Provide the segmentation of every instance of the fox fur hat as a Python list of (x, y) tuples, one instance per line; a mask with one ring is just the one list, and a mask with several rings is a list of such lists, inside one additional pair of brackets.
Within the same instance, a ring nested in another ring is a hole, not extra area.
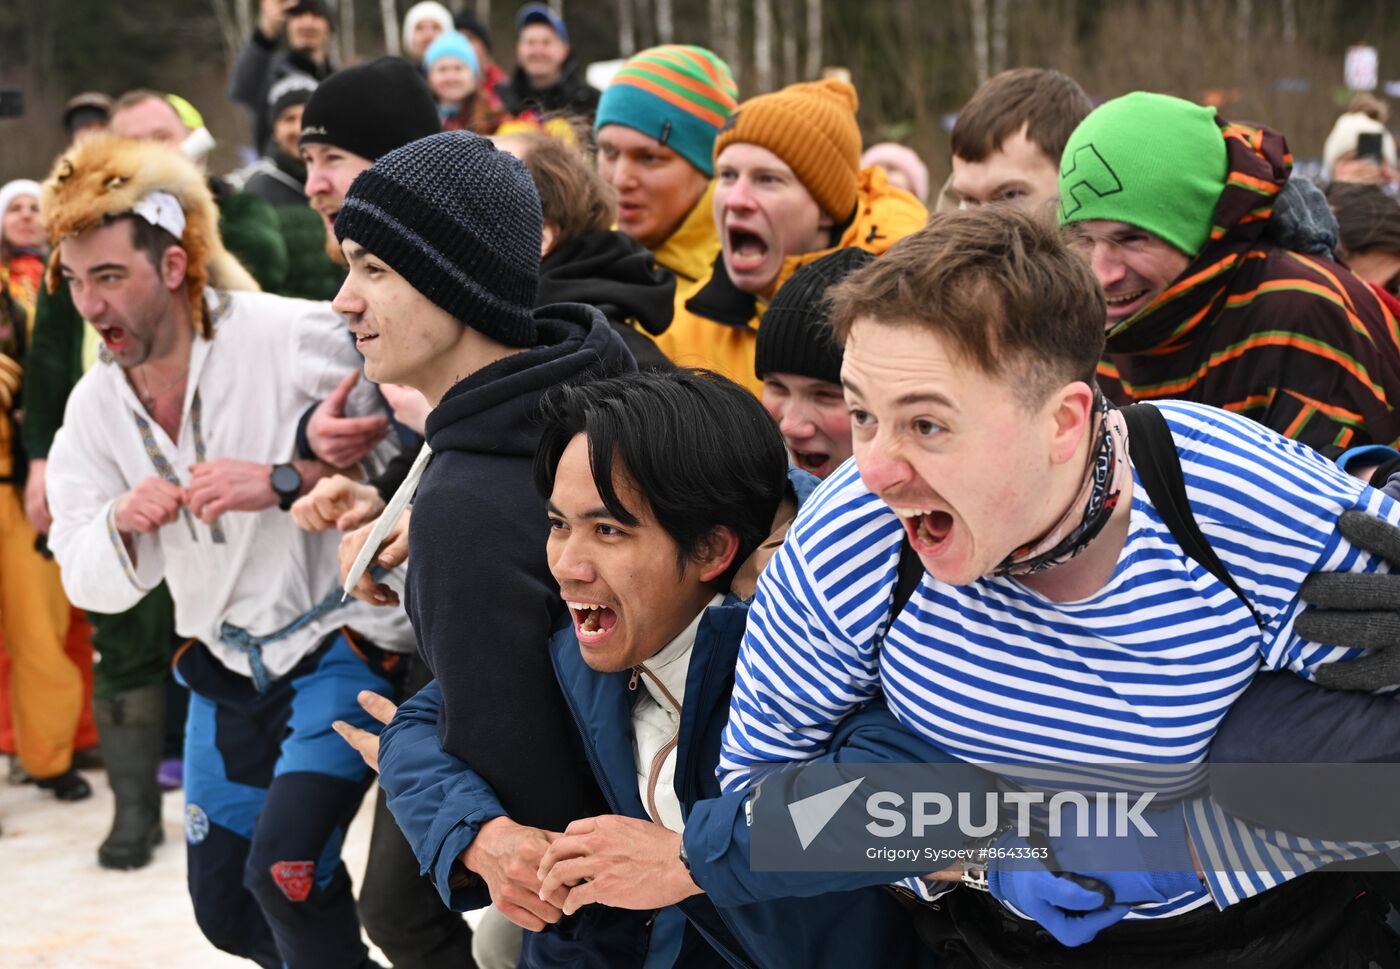
[(173, 196), (181, 207), (187, 223), (179, 241), (188, 256), (185, 284), (197, 333), (210, 337), (203, 297), (205, 286), (230, 290), (259, 290), (259, 286), (245, 269), (224, 247), (218, 230), (219, 212), (203, 171), (170, 146), (105, 134), (97, 134), (82, 140), (60, 156), (42, 187), (41, 208), (52, 251), (46, 280), (51, 293), (60, 282), (59, 259), (61, 241), (102, 226), (107, 221), (131, 212), (148, 193), (159, 191)]

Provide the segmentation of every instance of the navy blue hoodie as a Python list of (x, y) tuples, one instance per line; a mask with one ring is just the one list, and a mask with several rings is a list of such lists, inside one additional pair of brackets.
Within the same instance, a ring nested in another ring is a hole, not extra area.
[(467, 762), (489, 782), (513, 821), (559, 832), (575, 819), (607, 813), (607, 806), (593, 779), (574, 724), (557, 684), (547, 650), (551, 631), (564, 609), (546, 562), (547, 514), (532, 484), (532, 461), (541, 430), (535, 416), (542, 394), (559, 384), (636, 371), (633, 357), (600, 311), (581, 304), (556, 304), (535, 310), (539, 345), (485, 367), (452, 387), (426, 420), (426, 440), (435, 453), (419, 484), (410, 525), (410, 559), (405, 605), (417, 635), (421, 655), (440, 684), (444, 702), (439, 734), (444, 750)]

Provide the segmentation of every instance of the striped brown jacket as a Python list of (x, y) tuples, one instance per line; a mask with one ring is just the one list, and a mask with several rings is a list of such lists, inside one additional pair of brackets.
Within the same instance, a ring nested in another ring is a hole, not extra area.
[(1210, 240), (1154, 303), (1110, 331), (1099, 381), (1114, 400), (1184, 399), (1238, 412), (1317, 449), (1372, 443), (1394, 445), (1400, 437), (1400, 324), (1371, 288), (1335, 261), (1282, 249), (1264, 237), (1275, 199), (1289, 175), (1293, 160), (1281, 135), (1267, 128), (1220, 121), (1227, 144), (1228, 179), (1217, 205)]

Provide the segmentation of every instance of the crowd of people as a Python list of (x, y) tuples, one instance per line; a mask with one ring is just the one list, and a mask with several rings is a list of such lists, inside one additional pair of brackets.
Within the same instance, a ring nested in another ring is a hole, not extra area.
[[(1294, 175), (1285, 133), (1158, 92), (1095, 100), (1063, 72), (1027, 66), (993, 76), (958, 113), (945, 185), (905, 145), (863, 143), (856, 87), (836, 75), (742, 97), (728, 64), (703, 46), (661, 45), (630, 56), (601, 93), (583, 82), (560, 14), (538, 2), (517, 11), (513, 72), (498, 66), (487, 25), (428, 0), (407, 10), (400, 55), (337, 66), (332, 12), (321, 0), (265, 0), (229, 83), (262, 157), (224, 176), (207, 170), (214, 139), (195, 106), (170, 91), (84, 92), (64, 109), (70, 144), (45, 178), (0, 185), (0, 623), (16, 766), (10, 774), (63, 802), (86, 798), (94, 735), (116, 808), (97, 864), (133, 870), (162, 850), (161, 789), (182, 786), (189, 897), (209, 943), (269, 969), (371, 968), (366, 938), (401, 969), (461, 967), (1400, 967), (1398, 831), (1378, 832), (1352, 798), (1336, 798), (1323, 830), (1302, 829), (1277, 788), (1186, 785), (1150, 810), (1154, 836), (1130, 839), (1131, 864), (1106, 864), (1095, 839), (1124, 820), (1101, 802), (1091, 823), (1033, 838), (1003, 817), (972, 841), (947, 829), (927, 841), (962, 861), (875, 871), (774, 871), (755, 864), (757, 798), (785, 798), (829, 764), (977, 765), (978, 792), (1024, 790), (1035, 767), (1138, 764), (1189, 779), (1217, 763), (1385, 764), (1397, 760), (1400, 463), (1400, 174), (1383, 101), (1360, 95), (1326, 139), (1321, 185)], [(376, 799), (368, 865), (357, 887), (340, 858), (345, 832), (371, 787)]]

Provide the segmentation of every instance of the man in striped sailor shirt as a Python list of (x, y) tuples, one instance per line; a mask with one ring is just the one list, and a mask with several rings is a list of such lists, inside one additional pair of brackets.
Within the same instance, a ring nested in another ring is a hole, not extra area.
[[(842, 380), (854, 430), (854, 458), (832, 474), (809, 500), (760, 582), (740, 656), (719, 771), (726, 791), (744, 790), (758, 768), (817, 757), (840, 719), (881, 693), (896, 716), (915, 733), (960, 758), (1006, 774), (1005, 764), (1144, 764), (1199, 767), (1226, 712), (1261, 670), (1287, 670), (1304, 679), (1357, 651), (1309, 643), (1294, 630), (1303, 579), (1313, 571), (1374, 572), (1389, 566), (1345, 540), (1336, 521), (1349, 508), (1400, 523), (1400, 506), (1341, 472), (1309, 449), (1242, 417), (1196, 403), (1158, 404), (1177, 450), (1194, 519), (1238, 591), (1182, 549), (1146, 490), (1128, 451), (1126, 421), (1095, 390), (1094, 372), (1103, 349), (1104, 300), (1089, 266), (1062, 245), (1054, 231), (1017, 212), (986, 209), (944, 214), (832, 291), (832, 323), (845, 348)], [(1300, 840), (1231, 818), (1207, 796), (1159, 807), (1151, 820), (1160, 837), (1143, 847), (1143, 871), (1103, 874), (1111, 895), (1045, 871), (991, 871), (991, 895), (956, 888), (939, 910), (951, 926), (942, 966), (1167, 966), (1288, 964), (1274, 944), (1306, 954), (1306, 966), (1400, 966), (1364, 876), (1307, 872), (1374, 848)], [(891, 599), (905, 542), (925, 570), (907, 605), (891, 619)], [(1263, 859), (1228, 871), (1220, 858)]]

